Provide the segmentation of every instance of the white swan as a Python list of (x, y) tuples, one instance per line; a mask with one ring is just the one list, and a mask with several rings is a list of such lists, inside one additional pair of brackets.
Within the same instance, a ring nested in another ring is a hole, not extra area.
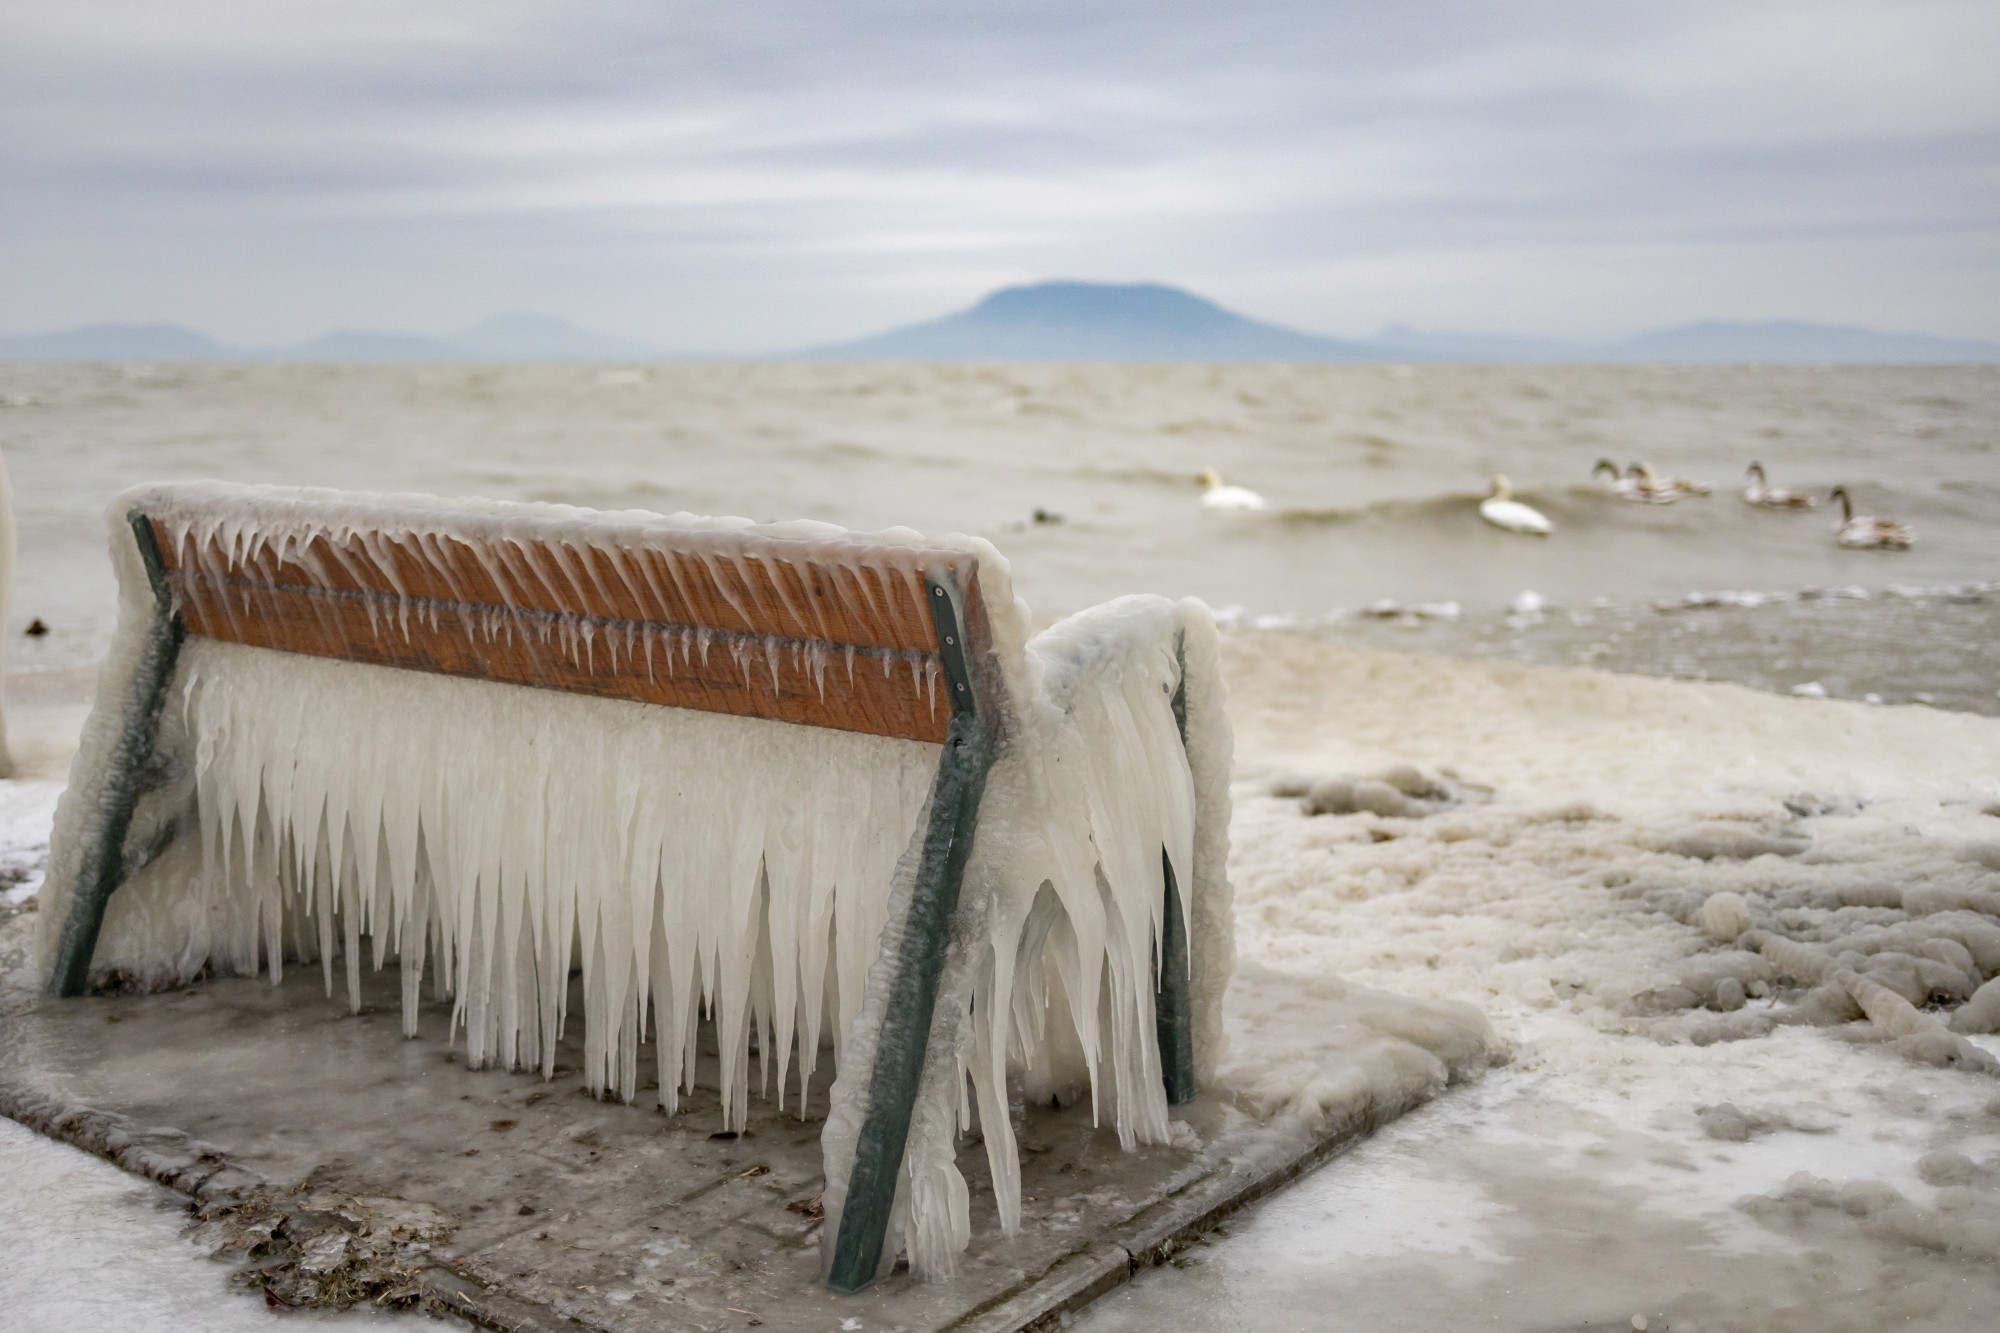
[(1225, 484), (1219, 474), (1214, 469), (1205, 469), (1197, 476), (1197, 482), (1205, 488), (1201, 503), (1205, 508), (1222, 511), (1249, 511), (1266, 509), (1267, 503), (1261, 495), (1244, 487)]
[(1836, 532), (1836, 541), (1840, 546), (1854, 548), (1897, 550), (1908, 550), (1914, 541), (1914, 535), (1907, 526), (1894, 520), (1880, 517), (1854, 514), (1849, 496), (1844, 487), (1835, 487), (1829, 495), (1829, 501), (1838, 500), (1842, 509), (1842, 520)]
[(1496, 475), (1493, 480), (1491, 494), (1479, 505), (1479, 513), (1483, 519), (1492, 525), (1507, 531), (1531, 535), (1546, 536), (1552, 532), (1552, 525), (1546, 517), (1528, 505), (1512, 499), (1510, 483), (1504, 475)]
[(1780, 509), (1805, 509), (1817, 505), (1817, 498), (1805, 492), (1769, 486), (1764, 469), (1760, 462), (1753, 461), (1745, 471), (1752, 483), (1744, 490), (1744, 500), (1755, 506)]

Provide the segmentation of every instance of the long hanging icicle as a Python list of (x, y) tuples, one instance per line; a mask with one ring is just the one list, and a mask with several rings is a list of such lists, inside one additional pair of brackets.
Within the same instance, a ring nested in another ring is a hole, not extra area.
[[(196, 888), (210, 917), (277, 922), (279, 911), (316, 914), (322, 935), (339, 921), (351, 995), (358, 986), (364, 932), (386, 956), (390, 939), (406, 941), (405, 967), (447, 967), (470, 1064), (529, 1069), (549, 1057), (567, 1005), (568, 959), (576, 948), (583, 961), (586, 1078), (592, 1088), (635, 1096), (638, 1017), (650, 1006), (661, 1033), (679, 1032), (704, 995), (691, 983), (694, 957), (716, 960), (710, 992), (725, 1050), (725, 1116), (739, 1128), (747, 1107), (747, 1063), (730, 1052), (749, 1045), (752, 948), (761, 932), (789, 1002), (780, 1018), (767, 1002), (763, 1019), (810, 1051), (853, 1011), (797, 1013), (798, 977), (845, 974), (835, 993), (857, 997), (895, 857), (910, 839), (935, 760), (933, 747), (881, 737), (586, 698), (202, 642), (189, 645), (182, 675), (187, 733), (213, 739), (197, 812), (210, 853)], [(279, 901), (272, 842), (315, 848), (301, 891)], [(848, 948), (830, 960), (817, 955), (830, 934), (784, 930), (779, 922), (847, 919)], [(433, 916), (444, 925), (450, 959), (422, 959)], [(231, 960), (239, 973), (260, 970), (248, 938)], [(306, 708), (343, 720), (338, 728), (297, 725)]]

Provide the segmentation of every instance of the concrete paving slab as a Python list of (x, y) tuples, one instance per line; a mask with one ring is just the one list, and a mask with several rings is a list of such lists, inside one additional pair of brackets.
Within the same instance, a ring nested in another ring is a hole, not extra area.
[(1261, 1125), (1225, 1102), (1206, 1097), (1177, 1112), (1195, 1133), (1187, 1145), (1122, 1153), (1111, 1130), (1092, 1127), (1088, 1108), (1019, 1107), (1025, 1226), (1013, 1240), (1000, 1235), (975, 1135), (959, 1156), (974, 1197), (974, 1240), (959, 1278), (943, 1285), (914, 1282), (904, 1270), (858, 1296), (832, 1297), (818, 1283), (819, 1221), (801, 1208), (821, 1189), (819, 1135), (826, 1080), (815, 1086), (807, 1120), (756, 1100), (748, 1132), (725, 1138), (712, 1077), (670, 1118), (650, 1105), (594, 1100), (581, 1085), (578, 1040), (560, 1046), (556, 1077), (466, 1069), (447, 1041), (448, 1004), (425, 1003), (418, 1039), (402, 1039), (395, 972), (370, 975), (359, 1015), (325, 995), (315, 968), (295, 971), (276, 989), (263, 979), (210, 980), (171, 994), (31, 1002), (0, 1019), (0, 1111), (207, 1202), (302, 1188), (433, 1204), (456, 1225), (421, 1278), (426, 1302), (495, 1329), (710, 1330), (752, 1328), (999, 1332), (1045, 1327), (1146, 1267), (1169, 1259), (1222, 1219), (1409, 1106), (1380, 1104), (1316, 1136)]

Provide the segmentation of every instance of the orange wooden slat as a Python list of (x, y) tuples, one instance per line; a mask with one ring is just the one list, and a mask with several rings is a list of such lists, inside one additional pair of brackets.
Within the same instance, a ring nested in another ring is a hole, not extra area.
[(730, 543), (728, 533), (696, 533), (703, 540), (682, 551), (663, 544), (610, 549), (571, 543), (472, 542), (433, 534), (316, 535), (287, 557), (265, 546), (238, 567), (212, 541), (206, 553), (195, 550), (193, 538), (176, 550), (156, 522), (166, 567), (207, 567), (277, 584), (399, 594), (558, 613), (582, 614), (895, 649), (936, 650), (920, 580), (903, 565), (964, 574), (973, 562), (962, 552), (916, 551), (856, 542), (839, 563), (782, 556), (775, 541)]
[[(660, 543), (611, 550), (577, 543), (472, 542), (424, 533), (315, 535), (283, 556), (271, 546), (232, 560), (215, 541), (200, 551), (191, 537), (177, 549), (165, 524), (154, 520), (156, 539), (186, 628), (192, 634), (283, 651), (933, 742), (944, 740), (949, 711), (921, 580), (910, 573), (911, 551), (854, 542), (854, 562), (779, 558), (771, 542), (729, 542), (733, 534), (699, 533), (693, 552)], [(964, 588), (968, 646), (980, 653), (990, 640), (971, 555), (943, 551), (917, 553), (922, 566)]]

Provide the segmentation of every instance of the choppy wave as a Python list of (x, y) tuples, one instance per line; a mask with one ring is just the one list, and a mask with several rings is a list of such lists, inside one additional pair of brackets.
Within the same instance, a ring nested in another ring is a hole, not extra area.
[[(1272, 515), (1277, 520), (1294, 523), (1347, 523), (1371, 518), (1425, 522), (1444, 515), (1456, 518), (1473, 511), (1491, 494), (1490, 488), (1445, 491), (1427, 495), (1390, 497), (1354, 505), (1281, 508)], [(1523, 502), (1567, 512), (1601, 503), (1623, 512), (1640, 508), (1596, 483), (1513, 485), (1512, 497)], [(1709, 495), (1669, 502), (1681, 506), (1681, 513), (1695, 513), (1705, 503), (1731, 498), (1726, 486)], [(1670, 507), (1666, 504), (1642, 506), (1655, 514)]]
[[(1357, 505), (1341, 506), (1280, 508), (1271, 515), (1277, 521), (1294, 524), (1334, 524), (1376, 519), (1428, 522), (1444, 516), (1460, 517), (1467, 512), (1476, 512), (1478, 504), (1488, 496), (1488, 490), (1448, 492), (1420, 497), (1392, 497)], [(1533, 504), (1537, 498), (1534, 491), (1516, 489), (1515, 497)]]
[(1693, 591), (1676, 597), (1626, 602), (1602, 598), (1564, 607), (1533, 591), (1522, 591), (1504, 611), (1468, 613), (1456, 603), (1378, 603), (1306, 616), (1227, 609), (1217, 618), (1232, 631), (1288, 632), (1360, 644), (1704, 680), (1722, 680), (1807, 699), (1844, 699), (1870, 704), (1940, 707), (2000, 717), (2000, 679), (1989, 646), (2000, 641), (2000, 580), (1940, 585), (1853, 585), (1774, 590)]
[[(1354, 367), (926, 367), (664, 364), (607, 390), (593, 366), (187, 366), (159, 376), (117, 366), (11, 363), (0, 374), (22, 547), (8, 664), (15, 670), (87, 664), (103, 652), (112, 590), (98, 516), (107, 497), (138, 481), (211, 477), (830, 521), (859, 531), (897, 526), (988, 534), (1013, 563), (1017, 590), (1046, 618), (1139, 590), (1189, 596), (1309, 624), (1331, 607), (1397, 607), (1352, 622), (1392, 630), (1497, 624), (1524, 588), (1557, 605), (1682, 603), (1687, 590), (1967, 584), (2000, 576), (1999, 371), (1976, 368), (1435, 367), (1410, 378)], [(1752, 509), (1731, 491), (1754, 456), (1780, 485), (1817, 490), (1845, 482), (1862, 508), (1914, 526), (1916, 549), (1894, 553), (1839, 550), (1826, 509), (1794, 514)], [(1628, 505), (1588, 478), (1598, 457), (1652, 459), (1662, 472), (1713, 482), (1715, 495), (1666, 506)], [(1476, 512), (1496, 471), (1556, 525), (1547, 541), (1500, 532)], [(1270, 510), (1223, 516), (1203, 511), (1195, 478), (1205, 467), (1267, 497)], [(17, 632), (38, 616), (53, 632), (30, 640)]]

